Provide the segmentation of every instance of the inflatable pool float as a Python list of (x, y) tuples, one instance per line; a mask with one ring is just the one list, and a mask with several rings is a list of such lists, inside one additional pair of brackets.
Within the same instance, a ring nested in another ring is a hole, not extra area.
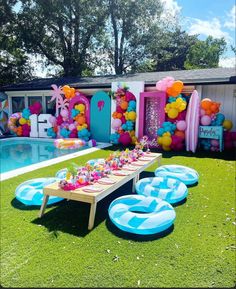
[(170, 177), (178, 180), (182, 182), (186, 185), (191, 185), (196, 183), (197, 181), (198, 183), (199, 176), (197, 172), (193, 169), (185, 166), (179, 165), (165, 165), (158, 167), (155, 171), (155, 176), (158, 177)]
[(58, 139), (54, 140), (54, 144), (56, 148), (61, 149), (78, 149), (86, 145), (86, 142), (84, 140), (75, 138), (73, 139), (74, 138), (69, 139), (71, 138), (67, 139)]
[(67, 175), (68, 170), (69, 169), (65, 168), (60, 170), (56, 173), (55, 177), (61, 180), (65, 179), (66, 177), (66, 173)]
[(186, 131), (186, 139), (185, 137), (186, 150), (189, 151), (195, 152), (197, 147), (198, 140), (199, 126), (199, 116), (200, 102), (200, 98), (196, 90), (194, 90), (192, 94), (189, 102), (187, 111), (186, 116), (186, 126), (187, 124)]
[(113, 201), (110, 205), (108, 210), (109, 216), (112, 222), (120, 229), (124, 231), (136, 234), (145, 235), (153, 234), (161, 232), (169, 228), (173, 223), (175, 219), (176, 215), (175, 211), (171, 205), (165, 201), (158, 198), (152, 197), (147, 197), (139, 195), (127, 195), (118, 198)]
[(156, 177), (152, 178), (144, 178), (139, 180), (135, 185), (136, 191), (139, 195), (150, 196), (159, 198), (164, 200), (171, 204), (174, 204), (179, 202), (186, 198), (188, 193), (188, 189), (184, 183), (176, 179), (168, 177)]
[(105, 164), (105, 159), (103, 158), (98, 158), (96, 159), (92, 159), (86, 162), (88, 163), (85, 164), (88, 164), (92, 166), (93, 166), (97, 164)]
[[(42, 204), (44, 195), (43, 192), (43, 188), (48, 185), (58, 181), (58, 179), (56, 178), (50, 177), (52, 178), (42, 178), (32, 179), (24, 182), (17, 187), (15, 191), (16, 199), (26, 205), (36, 205), (40, 206)], [(60, 201), (64, 199), (56, 196), (50, 196), (47, 204), (49, 205)]]

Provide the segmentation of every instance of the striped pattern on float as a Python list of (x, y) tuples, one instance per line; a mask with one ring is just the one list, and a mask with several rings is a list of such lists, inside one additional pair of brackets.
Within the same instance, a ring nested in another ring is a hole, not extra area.
[(170, 177), (176, 179), (177, 179), (182, 182), (186, 185), (192, 185), (198, 182), (199, 176), (196, 170), (193, 169), (186, 166), (178, 165), (165, 165), (158, 167), (155, 171), (155, 176), (160, 177)]
[(158, 198), (141, 196), (142, 195), (126, 195), (128, 196), (123, 196), (116, 199), (111, 203), (108, 210), (109, 216), (112, 222), (120, 229), (124, 231), (137, 234), (146, 235), (158, 233), (163, 231), (169, 228), (173, 223), (176, 217), (176, 213), (172, 206), (168, 203)]
[[(25, 182), (24, 182), (17, 187), (15, 191), (16, 199), (26, 205), (38, 205), (38, 206), (42, 204), (44, 195), (43, 192), (43, 188), (48, 185), (58, 181), (58, 179), (56, 178), (50, 177), (52, 178), (42, 178), (32, 179)], [(56, 196), (50, 196), (47, 204), (49, 205), (60, 201), (64, 199)]]
[(150, 196), (160, 198), (166, 201), (171, 204), (174, 204), (179, 202), (183, 200), (187, 197), (188, 193), (188, 189), (184, 183), (176, 179), (168, 177), (156, 177), (152, 178), (144, 178), (138, 181), (135, 186), (136, 190), (138, 194), (146, 196)]

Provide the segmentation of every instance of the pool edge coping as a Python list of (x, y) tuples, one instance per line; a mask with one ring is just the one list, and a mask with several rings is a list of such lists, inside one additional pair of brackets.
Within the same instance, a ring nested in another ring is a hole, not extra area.
[[(14, 170), (0, 174), (0, 182), (4, 181), (35, 170), (52, 165), (68, 160), (100, 150), (100, 149), (108, 147), (113, 145), (110, 143), (104, 143), (98, 142), (96, 147), (92, 147), (81, 151), (75, 152), (49, 160), (43, 161), (36, 164), (34, 164)], [(43, 141), (55, 141), (52, 139), (29, 138), (34, 140)], [(30, 139), (26, 137), (22, 137), (21, 140), (24, 139)], [(6, 141), (6, 139), (4, 139), (0, 141)], [(10, 139), (14, 139), (14, 136), (13, 138), (9, 138), (8, 140)], [(15, 139), (19, 139), (18, 137)]]

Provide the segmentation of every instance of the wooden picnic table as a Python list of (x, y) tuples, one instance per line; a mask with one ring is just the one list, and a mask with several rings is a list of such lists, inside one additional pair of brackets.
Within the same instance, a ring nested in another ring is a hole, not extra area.
[(99, 187), (102, 187), (102, 191), (96, 192), (86, 192), (82, 190), (86, 187), (77, 188), (76, 190), (66, 191), (58, 187), (58, 182), (56, 182), (47, 186), (43, 188), (44, 197), (43, 202), (40, 209), (39, 217), (42, 217), (44, 213), (49, 197), (50, 196), (56, 196), (64, 198), (68, 200), (72, 200), (84, 202), (91, 204), (89, 217), (88, 228), (90, 231), (94, 227), (94, 223), (96, 211), (97, 203), (104, 198), (110, 194), (129, 181), (133, 179), (132, 191), (134, 191), (136, 182), (139, 180), (139, 174), (143, 171), (148, 167), (156, 162), (160, 165), (162, 154), (160, 153), (151, 153), (143, 157), (148, 159), (142, 162), (142, 166), (136, 166), (137, 169), (134, 171), (129, 171), (129, 174), (125, 176), (118, 176), (113, 174), (109, 175), (109, 179), (110, 178), (116, 182), (113, 184), (98, 184)]

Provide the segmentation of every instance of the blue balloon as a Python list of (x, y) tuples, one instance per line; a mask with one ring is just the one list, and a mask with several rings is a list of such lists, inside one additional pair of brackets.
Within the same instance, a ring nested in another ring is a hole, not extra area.
[(110, 135), (110, 139), (111, 143), (116, 144), (118, 144), (120, 142), (118, 141), (120, 136), (118, 133), (114, 133)]
[(30, 110), (28, 109), (30, 108), (25, 108), (22, 112), (22, 117), (28, 120), (31, 114)]
[(158, 128), (157, 133), (158, 136), (162, 136), (164, 132), (165, 132), (163, 128)]

